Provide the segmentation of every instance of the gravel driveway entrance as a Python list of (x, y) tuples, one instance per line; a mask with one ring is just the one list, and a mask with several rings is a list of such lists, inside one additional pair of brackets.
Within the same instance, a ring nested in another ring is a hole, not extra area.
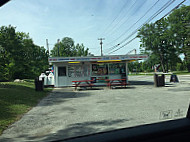
[[(185, 117), (189, 103), (190, 93), (190, 76), (178, 76), (180, 83), (168, 83), (165, 87), (155, 88), (153, 82), (153, 76), (130, 76), (131, 85), (124, 89), (108, 89), (106, 88), (98, 90), (91, 90), (75, 91), (71, 88), (67, 88), (55, 89), (50, 95), (45, 98), (35, 107), (27, 113), (17, 122), (12, 125), (6, 130), (3, 133), (0, 137), (0, 141), (47, 141), (66, 138), (88, 134), (116, 129), (150, 123)], [(164, 117), (163, 113), (170, 113), (168, 117)], [(167, 83), (169, 81), (169, 75), (166, 79)]]

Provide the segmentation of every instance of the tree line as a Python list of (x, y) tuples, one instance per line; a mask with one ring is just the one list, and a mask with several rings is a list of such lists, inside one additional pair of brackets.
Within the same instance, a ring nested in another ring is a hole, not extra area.
[(93, 54), (89, 53), (89, 49), (88, 48), (84, 48), (86, 47), (82, 44), (77, 43), (76, 46), (73, 39), (69, 37), (66, 37), (64, 38), (60, 41), (57, 42), (51, 51), (51, 56), (54, 57), (60, 57), (58, 56), (65, 57), (80, 56), (84, 56), (91, 55)]
[(0, 27), (0, 79), (1, 81), (12, 80), (17, 78), (21, 79), (28, 78), (33, 78), (39, 75), (40, 73), (48, 68), (48, 53), (45, 49), (45, 48), (34, 44), (33, 40), (28, 36), (30, 35), (23, 32), (16, 32), (16, 28), (10, 25), (8, 26), (4, 26)]
[[(161, 65), (160, 69), (164, 72), (172, 71), (177, 70), (188, 70), (190, 73), (190, 6), (183, 6), (178, 9), (174, 10), (169, 16), (161, 19), (153, 23), (147, 24), (142, 27), (139, 31), (137, 36), (140, 40), (141, 43), (140, 48), (142, 54), (148, 54), (149, 56), (148, 60), (138, 63), (140, 62), (129, 63), (129, 70), (131, 71), (135, 69), (139, 71), (148, 72), (153, 71), (153, 66), (157, 64)], [(40, 75), (41, 72), (43, 72), (49, 68), (48, 60), (49, 52), (43, 47), (36, 45), (31, 38), (28, 33), (20, 32), (16, 31), (16, 27), (10, 26), (1, 26), (0, 29), (0, 80), (2, 81), (17, 79), (34, 78)], [(73, 39), (69, 37), (64, 37), (61, 41), (56, 43), (50, 53), (50, 56), (55, 57), (81, 56), (94, 55), (89, 53), (89, 49), (82, 44), (75, 44)], [(184, 60), (180, 59), (180, 55), (184, 55)]]
[[(178, 70), (188, 70), (190, 73), (190, 6), (183, 6), (178, 9), (174, 10), (168, 17), (164, 18), (161, 19), (153, 23), (147, 24), (142, 27), (139, 31), (137, 37), (139, 37), (141, 43), (140, 47), (141, 53), (147, 54), (149, 55), (149, 59), (142, 64), (144, 65), (140, 66), (142, 71), (150, 71), (155, 64), (160, 64), (161, 68), (160, 69), (164, 72), (168, 72), (170, 69), (171, 71)], [(135, 69), (136, 64), (141, 64), (143, 63), (139, 63), (133, 63), (129, 66), (134, 66)], [(180, 59), (180, 55), (184, 55), (184, 60)]]
[[(33, 79), (41, 74), (41, 73), (46, 71), (50, 67), (48, 62), (49, 52), (42, 46), (43, 47), (36, 45), (33, 41), (31, 37), (30, 39), (29, 33), (20, 32), (16, 31), (16, 27), (10, 25), (8, 26), (1, 26), (0, 29), (0, 81), (6, 81), (16, 79)], [(52, 57), (63, 56), (86, 56), (89, 54), (88, 50), (90, 49), (86, 49), (83, 44), (78, 44), (74, 45), (74, 41), (72, 38), (66, 37), (61, 40), (61, 42), (55, 44), (53, 49), (50, 53)]]

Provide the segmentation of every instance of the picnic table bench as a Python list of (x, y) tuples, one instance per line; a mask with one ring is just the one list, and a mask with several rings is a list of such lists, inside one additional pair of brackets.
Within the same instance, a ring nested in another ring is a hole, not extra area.
[(110, 89), (111, 87), (112, 86), (122, 86), (126, 87), (127, 83), (126, 84), (126, 79), (107, 79), (105, 80), (107, 83), (107, 85)]
[[(126, 84), (126, 79), (105, 79), (106, 82), (108, 87), (111, 88), (111, 86), (122, 86), (126, 87), (127, 83)], [(91, 79), (93, 80), (86, 80), (72, 81), (73, 84), (74, 82), (73, 87), (75, 87), (75, 90), (77, 90), (77, 87), (88, 87), (92, 88), (93, 85), (94, 87), (93, 81), (95, 80)]]
[(91, 87), (91, 89), (94, 84), (93, 83), (92, 84), (93, 80), (80, 80), (78, 81), (71, 81), (74, 83), (73, 86), (73, 88), (74, 86), (76, 91), (77, 89), (77, 87)]

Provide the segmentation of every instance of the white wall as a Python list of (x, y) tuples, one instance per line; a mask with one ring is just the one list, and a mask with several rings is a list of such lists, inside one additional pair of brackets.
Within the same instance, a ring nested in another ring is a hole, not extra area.
[[(71, 64), (65, 63), (54, 63), (54, 81), (55, 87), (61, 87), (68, 86), (72, 86), (72, 81), (85, 80), (90, 80), (92, 76), (93, 77), (101, 77), (101, 76), (92, 75), (92, 68), (90, 63), (89, 62), (85, 62), (84, 66), (85, 65), (89, 65), (90, 64), (90, 72), (89, 76), (83, 77), (68, 77), (68, 66)], [(59, 78), (58, 73), (58, 67), (62, 67), (60, 66), (66, 66), (66, 76), (60, 76)], [(106, 76), (110, 78), (108, 79), (120, 79), (121, 77), (121, 75), (106, 75), (102, 76), (102, 77), (106, 77)], [(126, 68), (127, 80), (128, 78), (128, 68), (126, 67)], [(96, 83), (96, 85), (105, 85), (105, 83)], [(128, 65), (126, 61), (126, 66), (127, 66)], [(81, 66), (83, 65), (81, 64), (80, 64)], [(77, 65), (79, 65), (78, 63)], [(128, 80), (126, 81), (128, 82)]]
[[(78, 81), (78, 80), (90, 80), (90, 75), (85, 77), (70, 77), (68, 76), (68, 67), (69, 65), (72, 65), (67, 63), (54, 63), (54, 77), (55, 77), (55, 87), (64, 87), (64, 86), (72, 86), (72, 81)], [(58, 67), (63, 67), (64, 66), (66, 67), (66, 76), (58, 76)], [(87, 64), (89, 65), (89, 63), (87, 62), (84, 65)], [(82, 66), (82, 64), (76, 64), (76, 65), (81, 65)], [(74, 66), (74, 64), (72, 64)]]

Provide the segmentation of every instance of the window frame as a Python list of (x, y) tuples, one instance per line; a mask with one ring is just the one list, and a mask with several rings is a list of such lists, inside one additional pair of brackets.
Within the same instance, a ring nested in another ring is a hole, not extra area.
[[(67, 75), (67, 67), (65, 66), (58, 66), (58, 77), (66, 77)], [(64, 72), (60, 73), (61, 72), (60, 69), (63, 68), (64, 70)]]

